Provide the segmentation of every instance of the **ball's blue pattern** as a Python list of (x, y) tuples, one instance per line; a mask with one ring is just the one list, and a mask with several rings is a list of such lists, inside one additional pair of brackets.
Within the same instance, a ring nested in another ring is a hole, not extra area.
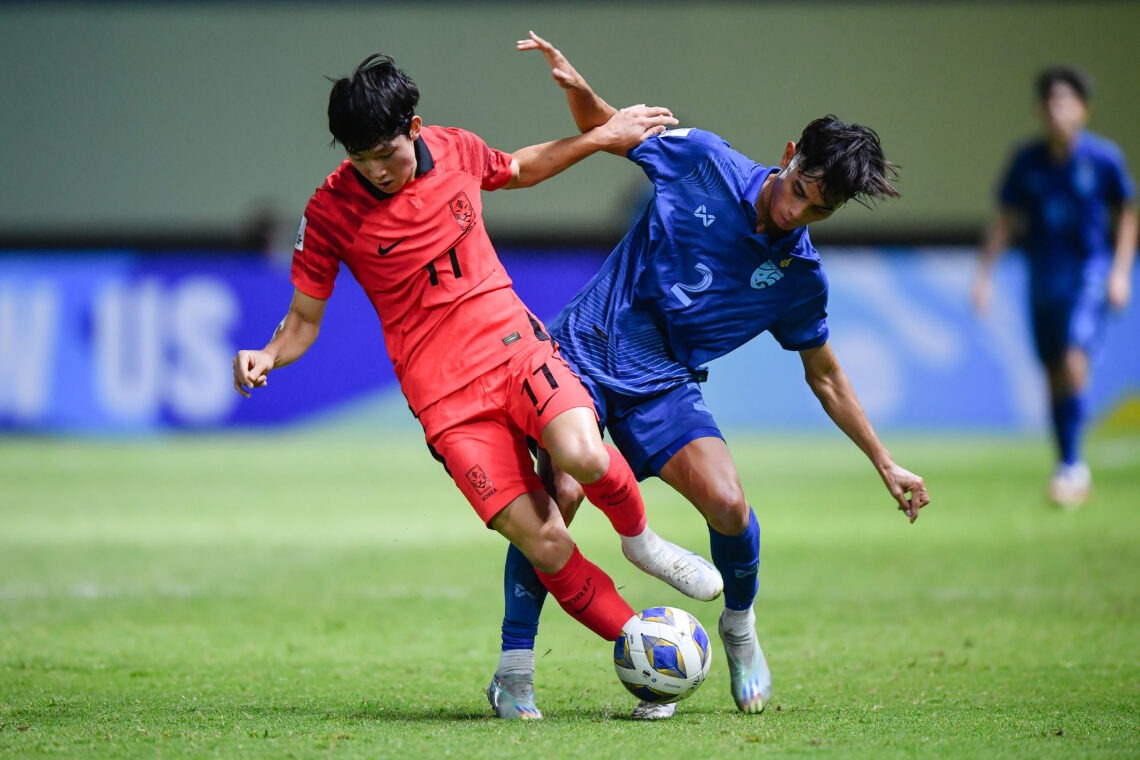
[(675, 644), (652, 637), (643, 635), (642, 638), (644, 643), (646, 656), (651, 666), (657, 671), (664, 674), (680, 678), (687, 677), (684, 664), (681, 658), (679, 650)]
[(673, 625), (675, 620), (672, 610), (666, 607), (656, 607), (647, 609), (639, 613), (639, 617), (648, 622), (658, 622)]
[(629, 669), (635, 668), (629, 649), (629, 641), (626, 634), (622, 633), (615, 642), (614, 649), (614, 657), (615, 665)]

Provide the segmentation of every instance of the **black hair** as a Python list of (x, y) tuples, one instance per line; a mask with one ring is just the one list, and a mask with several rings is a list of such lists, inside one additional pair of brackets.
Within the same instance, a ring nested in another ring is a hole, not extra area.
[(379, 144), (390, 142), (400, 135), (408, 135), (419, 97), (418, 87), (403, 71), (396, 67), (392, 58), (382, 54), (373, 54), (364, 60), (350, 76), (335, 80), (330, 93), (328, 107), (329, 129), (333, 137), (332, 144), (340, 143), (348, 153), (366, 152)]
[(1036, 90), (1039, 101), (1043, 103), (1049, 99), (1053, 85), (1059, 82), (1069, 85), (1074, 91), (1082, 102), (1087, 105), (1093, 93), (1093, 81), (1090, 75), (1081, 68), (1070, 65), (1055, 65), (1042, 70), (1036, 77)]
[(819, 181), (824, 199), (831, 203), (842, 203), (853, 198), (865, 206), (870, 206), (873, 200), (900, 196), (890, 182), (898, 179), (898, 167), (886, 159), (875, 131), (866, 126), (845, 123), (832, 114), (812, 121), (804, 129), (796, 146), (796, 167), (800, 174)]

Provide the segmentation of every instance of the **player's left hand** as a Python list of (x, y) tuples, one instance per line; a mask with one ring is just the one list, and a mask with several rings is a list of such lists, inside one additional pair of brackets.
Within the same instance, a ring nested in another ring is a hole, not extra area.
[(917, 518), (920, 509), (930, 503), (930, 498), (924, 483), (923, 478), (910, 472), (892, 462), (880, 470), (880, 474), (886, 486), (898, 504), (898, 508), (908, 517), (912, 524)]
[(1107, 284), (1107, 296), (1109, 304), (1114, 311), (1121, 311), (1127, 307), (1131, 297), (1131, 271), (1118, 271), (1115, 267), (1110, 273)]
[(518, 51), (537, 50), (543, 53), (551, 68), (553, 77), (559, 85), (565, 89), (576, 89), (589, 91), (589, 87), (584, 79), (569, 62), (562, 53), (549, 42), (530, 31), (528, 39), (517, 41), (516, 46)]
[(668, 127), (678, 123), (669, 109), (662, 107), (650, 107), (643, 104), (621, 108), (604, 124), (596, 129), (602, 129), (608, 152), (623, 155), (649, 137), (665, 131)]

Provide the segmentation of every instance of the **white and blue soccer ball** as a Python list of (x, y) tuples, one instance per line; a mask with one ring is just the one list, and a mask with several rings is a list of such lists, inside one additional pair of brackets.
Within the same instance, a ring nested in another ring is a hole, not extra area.
[(709, 673), (711, 662), (711, 649), (709, 637), (699, 621), (688, 613), (675, 607), (663, 606), (643, 610), (625, 624), (614, 645), (614, 661), (617, 674), (624, 686), (639, 699), (656, 704), (665, 704), (682, 700), (693, 694)]

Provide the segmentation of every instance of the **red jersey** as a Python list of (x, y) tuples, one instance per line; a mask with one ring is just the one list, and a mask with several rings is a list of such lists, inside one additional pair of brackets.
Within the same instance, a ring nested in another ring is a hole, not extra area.
[(331, 295), (340, 263), (344, 262), (366, 292), (380, 318), (387, 350), (402, 389), (415, 414), (534, 343), (539, 325), (511, 288), (512, 283), (497, 257), (482, 222), (480, 189), (495, 190), (510, 180), (512, 156), (488, 147), (478, 136), (460, 129), (423, 127), (415, 144), (417, 167), (416, 176), (394, 195), (382, 192), (362, 177), (346, 159), (313, 195), (306, 208), (293, 257), (292, 282), (305, 295), (324, 300)]

